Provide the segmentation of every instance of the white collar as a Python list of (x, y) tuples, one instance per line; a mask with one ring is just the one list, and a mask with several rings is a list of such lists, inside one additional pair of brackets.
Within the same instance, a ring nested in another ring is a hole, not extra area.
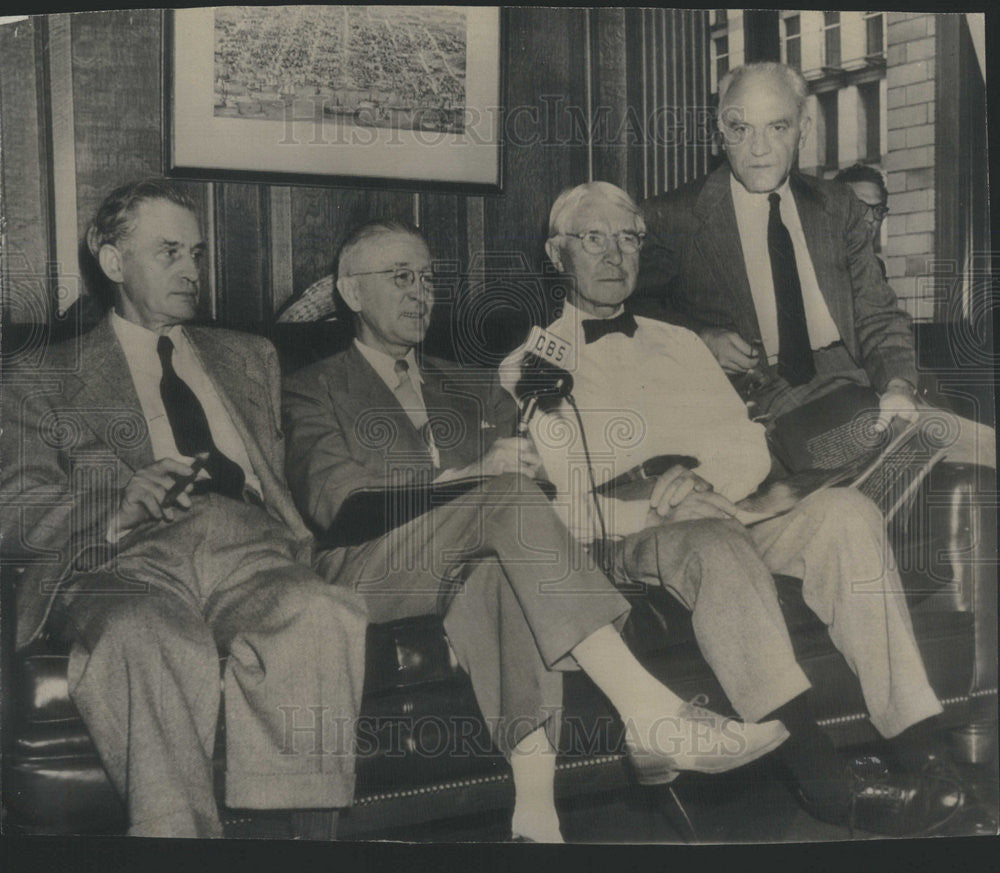
[[(157, 344), (160, 334), (122, 317), (112, 309), (110, 315), (110, 324), (119, 342), (127, 355), (132, 357), (134, 365), (141, 365), (144, 370), (152, 367), (152, 362), (156, 362), (155, 370), (160, 367), (157, 352)], [(163, 335), (170, 337), (176, 350), (186, 344), (187, 340), (181, 324), (174, 324)]]
[[(394, 367), (398, 359), (372, 347), (355, 338), (354, 342), (358, 350), (389, 388), (394, 391), (401, 380)], [(411, 379), (421, 383), (423, 379), (416, 361), (415, 352), (412, 346), (403, 358), (407, 362)]]
[[(563, 305), (563, 313), (561, 318), (571, 320), (578, 325), (584, 320), (602, 320), (600, 316), (586, 313), (582, 310), (566, 300)], [(611, 315), (604, 317), (608, 319), (614, 318), (623, 313), (625, 308), (622, 303)]]
[(782, 202), (788, 203), (792, 198), (789, 181), (790, 177), (786, 178), (782, 185), (773, 192), (766, 192), (761, 193), (749, 192), (737, 178), (734, 174), (730, 173), (730, 185), (735, 208), (761, 209), (769, 207), (768, 197), (772, 193), (776, 193), (780, 195)]

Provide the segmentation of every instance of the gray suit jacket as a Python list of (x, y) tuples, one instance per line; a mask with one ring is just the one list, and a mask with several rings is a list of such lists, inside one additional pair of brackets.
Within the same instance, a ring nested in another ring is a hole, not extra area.
[[(674, 321), (697, 331), (711, 325), (733, 330), (749, 341), (759, 339), (760, 333), (747, 275), (730, 187), (730, 167), (724, 166), (703, 179), (670, 193), (648, 199), (641, 204), (649, 235), (642, 252), (638, 287), (630, 306), (638, 313)], [(846, 186), (793, 172), (790, 183), (820, 288), (849, 353), (879, 392), (894, 376), (918, 383), (910, 317), (898, 307), (896, 297), (884, 277), (867, 238), (862, 207)]]
[[(123, 351), (107, 318), (89, 333), (49, 349), (41, 366), (17, 365), (4, 373), (0, 485), (0, 523), (3, 527), (5, 571), (14, 563), (27, 567), (18, 584), (17, 645), (24, 646), (40, 633), (55, 593), (54, 584), (63, 576), (69, 562), (87, 545), (91, 554), (108, 555), (104, 534), (118, 503), (119, 492), (134, 472), (154, 462), (144, 418)], [(185, 327), (187, 333), (245, 445), (253, 470), (260, 480), (266, 511), (292, 530), (300, 545), (298, 559), (309, 566), (312, 556), (313, 539), (296, 510), (283, 475), (284, 446), (280, 423), (280, 388), (277, 355), (272, 345), (264, 338), (217, 329)]]
[[(284, 423), (288, 441), (286, 470), (290, 487), (303, 516), (320, 532), (329, 529), (346, 498), (357, 488), (375, 489), (430, 480), (436, 475), (428, 448), (395, 396), (353, 344), (347, 350), (301, 370), (284, 380)], [(422, 392), (443, 469), (460, 468), (480, 458), (498, 437), (513, 436), (517, 408), (491, 371), (463, 368), (449, 362), (425, 356), (421, 360)]]

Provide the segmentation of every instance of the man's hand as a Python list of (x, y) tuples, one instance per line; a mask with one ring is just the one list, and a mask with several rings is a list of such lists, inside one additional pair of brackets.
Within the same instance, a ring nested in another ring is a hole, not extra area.
[(482, 473), (486, 475), (498, 475), (504, 473), (522, 474), (533, 479), (543, 463), (531, 439), (517, 437), (499, 438), (481, 459), (480, 464)]
[(677, 522), (689, 520), (708, 519), (712, 518), (725, 519), (737, 517), (741, 511), (725, 497), (714, 492), (692, 492), (677, 505), (665, 513), (661, 513), (658, 508), (651, 508), (647, 515), (647, 525), (655, 525), (667, 522)]
[(920, 415), (916, 405), (912, 386), (904, 380), (898, 379), (891, 379), (887, 385), (885, 391), (881, 396), (879, 402), (879, 414), (874, 426), (876, 431), (884, 431), (889, 427), (893, 418), (898, 416), (910, 422), (915, 422)]
[(711, 484), (688, 468), (677, 464), (661, 475), (654, 486), (650, 499), (651, 509), (662, 517), (667, 517), (692, 494), (706, 494), (712, 491)]
[[(125, 531), (149, 519), (172, 521), (175, 514), (171, 505), (163, 505), (168, 491), (177, 479), (193, 476), (194, 470), (190, 464), (170, 458), (164, 458), (134, 473), (122, 491), (113, 529)], [(190, 491), (194, 484), (193, 480), (176, 496), (176, 505), (185, 510), (191, 507)]]
[(706, 328), (699, 334), (725, 372), (732, 374), (741, 374), (751, 371), (759, 362), (759, 353), (737, 333), (721, 328)]

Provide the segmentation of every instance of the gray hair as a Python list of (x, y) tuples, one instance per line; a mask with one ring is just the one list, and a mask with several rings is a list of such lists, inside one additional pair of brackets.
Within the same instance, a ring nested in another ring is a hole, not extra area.
[(368, 241), (379, 236), (402, 234), (413, 236), (426, 244), (426, 241), (417, 227), (406, 221), (389, 218), (380, 218), (365, 223), (352, 232), (342, 246), (339, 253), (337, 274), (338, 278), (345, 278), (348, 274), (357, 250)]
[(101, 204), (86, 234), (87, 247), (96, 259), (103, 245), (117, 245), (134, 230), (137, 207), (144, 202), (164, 200), (198, 214), (198, 204), (185, 190), (170, 180), (158, 177), (153, 177), (125, 184), (111, 192)]
[(636, 217), (641, 228), (646, 228), (640, 209), (632, 198), (623, 190), (617, 186), (605, 181), (593, 181), (565, 189), (559, 194), (551, 208), (549, 218), (549, 239), (564, 233), (568, 222), (586, 196), (593, 195), (603, 198), (624, 209)]
[(749, 76), (769, 76), (782, 82), (795, 97), (799, 115), (804, 111), (808, 95), (808, 83), (799, 71), (785, 64), (769, 61), (759, 61), (745, 64), (734, 68), (726, 73), (719, 82), (719, 100), (718, 105), (720, 110), (724, 108), (730, 91)]

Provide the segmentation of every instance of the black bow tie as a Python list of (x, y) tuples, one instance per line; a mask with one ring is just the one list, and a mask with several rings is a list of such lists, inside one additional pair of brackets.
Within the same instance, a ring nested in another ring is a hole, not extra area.
[(634, 316), (629, 312), (625, 311), (617, 316), (609, 319), (585, 319), (581, 322), (584, 333), (585, 343), (591, 343), (610, 333), (620, 332), (631, 338), (635, 334), (637, 326)]

